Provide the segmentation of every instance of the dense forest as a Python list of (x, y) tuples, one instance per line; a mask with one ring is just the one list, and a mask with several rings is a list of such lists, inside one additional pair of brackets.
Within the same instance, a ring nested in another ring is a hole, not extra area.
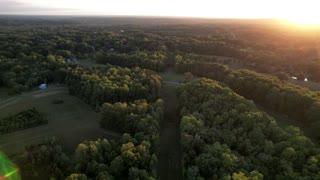
[(102, 117), (100, 123), (103, 128), (110, 128), (116, 130), (120, 132), (124, 132), (128, 133), (137, 139), (146, 141), (151, 143), (153, 153), (154, 152), (158, 152), (159, 146), (160, 127), (159, 124), (163, 119), (163, 103), (161, 99), (158, 100), (151, 104), (150, 104), (145, 100), (137, 100), (132, 103), (123, 103), (119, 102), (114, 104), (106, 103), (101, 107)]
[[(65, 88), (67, 93), (87, 105), (100, 119), (97, 130), (105, 133), (113, 131), (116, 137), (110, 139), (106, 134), (103, 138), (89, 139), (83, 138), (71, 151), (67, 149), (64, 140), (53, 137), (38, 143), (28, 145), (22, 153), (9, 156), (18, 166), (23, 179), (66, 179), (71, 180), (102, 179), (142, 179), (147, 180), (159, 178), (159, 158), (168, 158), (169, 165), (174, 164), (168, 157), (183, 154), (179, 161), (184, 179), (320, 179), (320, 150), (318, 144), (320, 133), (310, 141), (298, 127), (292, 126), (280, 127), (275, 119), (267, 113), (271, 111), (299, 122), (306, 126), (320, 128), (320, 91), (315, 91), (290, 83), (293, 77), (298, 81), (308, 80), (317, 84), (320, 80), (320, 65), (318, 39), (315, 32), (307, 32), (290, 30), (275, 23), (245, 20), (224, 20), (140, 18), (56, 17), (40, 17), (0, 16), (0, 110), (35, 91), (40, 84), (55, 85)], [(37, 108), (26, 109), (0, 119), (0, 136), (41, 125), (50, 123)], [(161, 138), (166, 133), (170, 135), (165, 141), (170, 141), (176, 132), (178, 139), (178, 148), (169, 155), (160, 156), (162, 147)], [(179, 108), (169, 109), (176, 106), (165, 106), (164, 98), (175, 104), (168, 94), (176, 91), (178, 99), (176, 103)], [(49, 103), (58, 111), (60, 105), (69, 101), (58, 97)], [(173, 114), (177, 121), (171, 122), (166, 112)], [(179, 79), (185, 74), (185, 81), (175, 80), (175, 76)], [(167, 132), (167, 123), (175, 132)], [(60, 93), (64, 90), (58, 89), (53, 93)], [(79, 124), (75, 124), (70, 131)]]
[(139, 67), (133, 69), (113, 67), (113, 66), (98, 68), (84, 68), (80, 66), (67, 72), (66, 83), (69, 89), (70, 94), (77, 95), (87, 103), (93, 106), (98, 108), (105, 102), (123, 102), (146, 98), (152, 99), (156, 98), (159, 88), (161, 88), (161, 78), (157, 75), (151, 71), (139, 68)]
[(181, 143), (184, 155), (183, 157), (184, 171), (186, 179), (235, 179), (240, 176), (243, 179), (281, 179), (286, 178), (293, 179), (319, 177), (319, 157), (320, 149), (309, 139), (297, 128), (290, 126), (284, 129), (279, 127), (273, 118), (258, 110), (253, 103), (236, 94), (229, 89), (221, 86), (216, 82), (206, 79), (199, 79), (180, 87), (178, 94), (181, 106), (181, 114), (182, 116), (180, 129), (181, 131)]
[[(178, 53), (183, 55), (198, 54), (197, 61), (211, 61), (210, 55), (231, 57), (233, 61), (225, 61), (226, 64), (235, 64), (261, 72), (273, 74), (281, 72), (303, 79), (307, 78), (313, 81), (319, 81), (319, 72), (318, 43), (315, 32), (302, 32), (290, 30), (286, 27), (281, 27), (277, 24), (258, 22), (243, 21), (224, 23), (213, 21), (208, 21), (203, 24), (195, 25), (193, 20), (179, 20), (161, 19), (162, 23), (149, 25), (152, 20), (147, 20), (143, 23), (138, 21), (139, 25), (132, 24), (128, 19), (118, 18), (119, 22), (127, 22), (127, 26), (108, 19), (98, 18), (94, 19), (86, 18), (80, 19), (76, 18), (39, 20), (31, 17), (24, 23), (17, 17), (8, 18), (2, 17), (0, 23), (1, 27), (0, 46), (0, 57), (12, 59), (44, 59), (49, 55), (66, 58), (89, 58), (102, 63), (108, 63), (123, 66), (138, 66), (163, 72), (163, 62), (167, 51)], [(110, 23), (110, 25), (96, 24), (103, 23)], [(159, 21), (157, 18), (152, 21)]]
[[(176, 63), (175, 66), (175, 70), (180, 73), (191, 72), (191, 73), (200, 77), (207, 77), (219, 81), (223, 83), (239, 94), (270, 110), (286, 115), (307, 125), (319, 126), (319, 118), (320, 106), (319, 91), (315, 92), (305, 88), (298, 86), (292, 84), (280, 79), (279, 77), (258, 73), (248, 70), (233, 70), (226, 65), (218, 63), (213, 63), (197, 62), (193, 60), (185, 59), (181, 56), (176, 56), (175, 59)], [(319, 137), (319, 133), (315, 136)]]
[(94, 141), (85, 141), (80, 143), (72, 156), (68, 156), (64, 150), (62, 144), (55, 138), (48, 140), (40, 145), (27, 147), (23, 158), (20, 158), (18, 164), (21, 167), (23, 178), (28, 179), (32, 179), (40, 177), (47, 179), (51, 178), (60, 179), (69, 179), (76, 180), (82, 179), (84, 180), (92, 178), (97, 179), (142, 179), (146, 180), (150, 179), (154, 179), (156, 173), (154, 168), (157, 162), (157, 156), (150, 151), (151, 145), (145, 141), (140, 141), (132, 137), (128, 134), (124, 134), (119, 142), (109, 141), (106, 139), (98, 139)]
[(39, 56), (32, 56), (24, 57), (16, 59), (0, 58), (0, 86), (4, 86), (9, 88), (8, 94), (12, 94), (10, 95), (21, 93), (21, 92), (30, 90), (35, 87), (43, 83), (63, 82), (65, 78), (66, 74), (66, 68), (67, 66), (64, 59), (60, 56), (56, 57), (52, 55), (45, 56), (47, 57)]
[(163, 52), (158, 51), (154, 53), (139, 51), (135, 51), (135, 52), (128, 54), (121, 54), (112, 52), (110, 53), (102, 52), (98, 52), (96, 55), (97, 63), (105, 64), (107, 63), (124, 67), (132, 67), (136, 66), (153, 70), (160, 72), (164, 71), (164, 70), (166, 66), (165, 62), (166, 58), (166, 54)]

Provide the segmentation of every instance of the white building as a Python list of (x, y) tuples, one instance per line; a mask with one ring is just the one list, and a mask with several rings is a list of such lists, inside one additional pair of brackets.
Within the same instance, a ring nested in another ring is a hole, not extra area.
[(47, 87), (45, 83), (42, 84), (38, 87), (43, 90), (47, 88), (45, 87)]

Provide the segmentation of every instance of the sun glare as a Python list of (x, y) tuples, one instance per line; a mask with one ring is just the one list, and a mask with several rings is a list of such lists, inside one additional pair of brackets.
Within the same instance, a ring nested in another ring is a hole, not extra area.
[(320, 25), (320, 15), (318, 12), (318, 8), (320, 4), (320, 2), (312, 0), (308, 0), (304, 1), (297, 2), (292, 1), (282, 5), (283, 11), (282, 9), (282, 13), (280, 16), (291, 23), (302, 26), (316, 26)]
[(287, 20), (288, 21), (295, 24), (299, 25), (308, 26), (319, 26), (320, 24), (320, 17), (316, 16), (301, 15), (301, 16), (286, 18)]
[(320, 25), (320, 23), (318, 19), (311, 19), (313, 18), (309, 19), (298, 18), (296, 19), (288, 20), (290, 21), (297, 24), (308, 26), (316, 26)]

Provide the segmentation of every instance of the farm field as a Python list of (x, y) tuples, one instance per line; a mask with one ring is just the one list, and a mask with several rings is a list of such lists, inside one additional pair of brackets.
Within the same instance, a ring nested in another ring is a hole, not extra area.
[[(37, 144), (42, 142), (47, 138), (56, 137), (61, 139), (68, 151), (73, 151), (79, 143), (85, 140), (91, 140), (99, 138), (118, 138), (120, 134), (110, 131), (106, 131), (100, 128), (98, 121), (99, 121), (99, 114), (92, 110), (90, 106), (84, 103), (76, 97), (69, 95), (67, 89), (62, 86), (51, 86), (44, 90), (37, 90), (1, 100), (0, 105), (0, 112), (1, 110), (0, 119), (10, 114), (16, 113), (30, 107), (35, 107), (48, 118), (48, 124), (3, 135), (0, 136), (0, 150), (9, 155), (15, 153), (21, 152), (26, 145)], [(55, 99), (60, 99), (64, 101), (62, 104), (52, 104)]]

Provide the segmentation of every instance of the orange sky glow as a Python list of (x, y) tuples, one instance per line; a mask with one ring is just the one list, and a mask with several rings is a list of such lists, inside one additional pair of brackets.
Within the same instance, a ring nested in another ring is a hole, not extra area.
[(0, 10), (0, 14), (17, 14), (40, 15), (125, 15), (148, 16), (166, 16), (189, 17), (222, 18), (275, 18), (284, 19), (296, 23), (307, 25), (311, 25), (320, 24), (320, 13), (318, 13), (318, 8), (320, 4), (320, 1), (314, 0), (222, 0), (163, 0), (122, 0), (120, 1), (100, 0), (30, 0), (0, 0), (1, 7)]

